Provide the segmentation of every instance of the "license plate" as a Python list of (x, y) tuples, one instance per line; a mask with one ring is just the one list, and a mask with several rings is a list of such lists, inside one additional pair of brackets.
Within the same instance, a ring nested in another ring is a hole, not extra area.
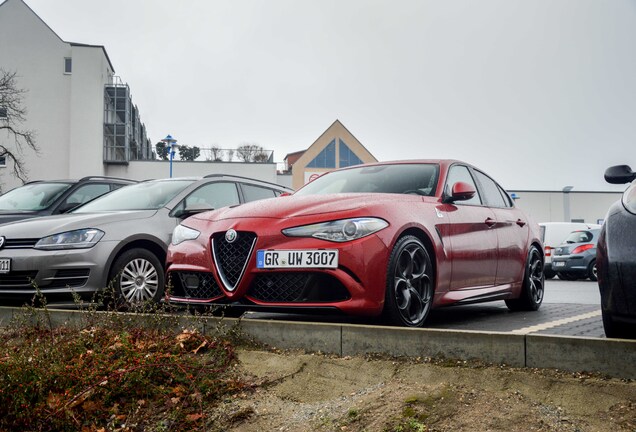
[(565, 266), (565, 262), (555, 262), (552, 264), (556, 267), (561, 267)]
[(11, 260), (10, 258), (4, 258), (0, 259), (0, 273), (6, 273), (10, 272), (10, 268)]
[(338, 268), (338, 250), (257, 250), (257, 268), (261, 268), (265, 269), (272, 268)]

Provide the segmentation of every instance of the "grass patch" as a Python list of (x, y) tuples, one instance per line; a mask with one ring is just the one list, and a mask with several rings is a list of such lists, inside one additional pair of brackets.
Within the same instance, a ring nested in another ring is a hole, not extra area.
[(217, 403), (248, 387), (231, 373), (235, 357), (233, 344), (220, 333), (213, 336), (205, 335), (195, 330), (173, 331), (177, 317), (155, 313), (150, 315), (126, 314), (88, 310), (74, 314), (74, 324), (56, 325), (47, 310), (27, 307), (6, 327), (0, 328), (0, 430), (72, 431), (105, 429), (140, 430), (208, 430), (209, 416)]

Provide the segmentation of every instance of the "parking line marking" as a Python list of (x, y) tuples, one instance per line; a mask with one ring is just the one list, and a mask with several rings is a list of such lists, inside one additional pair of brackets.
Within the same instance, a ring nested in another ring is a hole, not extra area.
[(567, 318), (540, 324), (539, 325), (531, 326), (512, 331), (513, 334), (527, 334), (532, 333), (551, 328), (557, 327), (561, 325), (567, 324), (578, 321), (597, 317), (601, 315), (601, 310), (595, 311)]

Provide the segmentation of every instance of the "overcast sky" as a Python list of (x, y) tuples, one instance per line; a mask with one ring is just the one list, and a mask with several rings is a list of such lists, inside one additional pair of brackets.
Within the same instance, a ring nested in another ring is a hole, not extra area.
[(151, 0), (26, 0), (27, 4), (65, 41), (104, 45), (118, 75), (129, 84), (153, 143), (170, 134), (189, 146), (231, 148), (251, 142), (275, 152), (275, 161), (282, 161), (286, 154), (307, 148), (337, 118), (380, 160), (419, 158), (456, 158), (475, 164), (493, 176), (507, 189), (558, 190), (569, 184), (577, 190), (618, 190), (603, 181), (603, 171), (610, 165), (627, 163), (636, 169), (636, 0), (440, 0), (436, 1), (414, 0)]

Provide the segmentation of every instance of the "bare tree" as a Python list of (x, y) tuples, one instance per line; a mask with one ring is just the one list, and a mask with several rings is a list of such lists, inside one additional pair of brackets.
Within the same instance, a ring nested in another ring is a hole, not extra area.
[(39, 154), (39, 149), (36, 144), (34, 131), (23, 129), (22, 125), (26, 120), (27, 111), (23, 106), (23, 98), (25, 90), (18, 88), (16, 80), (16, 72), (8, 72), (0, 68), (0, 126), (1, 138), (5, 133), (9, 140), (4, 142), (0, 142), (0, 157), (5, 157), (5, 161), (12, 161), (14, 175), (23, 182), (27, 181), (27, 170), (22, 159), (23, 151), (30, 148)]
[(216, 146), (213, 146), (209, 149), (212, 155), (212, 160), (215, 161), (222, 161), (222, 158), (223, 150), (219, 147), (215, 145)]
[(269, 158), (269, 156), (267, 152), (261, 148), (261, 149), (256, 152), (253, 157), (253, 161), (255, 162), (262, 163), (268, 162)]
[(264, 149), (260, 146), (256, 144), (243, 144), (236, 149), (237, 155), (242, 162), (255, 162), (257, 156), (264, 154)]

